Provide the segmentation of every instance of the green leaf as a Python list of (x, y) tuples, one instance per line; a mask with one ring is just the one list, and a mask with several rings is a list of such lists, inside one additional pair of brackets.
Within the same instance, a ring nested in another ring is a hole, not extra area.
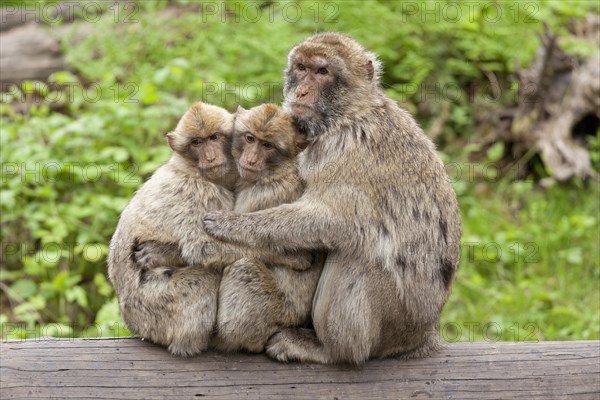
[(79, 282), (82, 277), (76, 274), (71, 276), (68, 271), (64, 270), (57, 274), (52, 283), (53, 288), (60, 293), (64, 293)]
[(45, 308), (46, 302), (44, 298), (40, 296), (33, 296), (29, 301), (22, 303), (18, 305), (13, 309), (15, 316), (16, 320), (25, 322), (29, 326), (33, 326), (35, 322), (41, 318), (39, 311)]
[(56, 242), (52, 242), (53, 245), (49, 246), (46, 246), (36, 254), (35, 258), (40, 261), (40, 265), (46, 268), (51, 268), (56, 266), (60, 260), (62, 256), (62, 251), (56, 244)]
[(65, 297), (67, 301), (71, 302), (75, 302), (82, 307), (88, 307), (88, 302), (87, 295), (84, 289), (80, 286), (76, 286), (69, 289), (65, 292)]
[(99, 272), (95, 274), (94, 278), (94, 282), (97, 288), (99, 294), (106, 297), (112, 295), (113, 291), (112, 285), (109, 283), (104, 274)]
[(160, 69), (154, 73), (153, 80), (157, 85), (161, 85), (167, 82), (168, 79), (170, 74), (170, 69), (166, 67), (161, 69)]
[(581, 265), (583, 262), (583, 256), (582, 249), (579, 247), (575, 247), (565, 250), (563, 250), (558, 253), (560, 258), (561, 258), (565, 260), (570, 264), (575, 265)]
[(68, 71), (59, 71), (52, 74), (48, 77), (48, 81), (52, 83), (57, 83), (55, 84), (63, 85), (67, 83), (79, 83), (79, 80), (75, 75)]
[(6, 281), (11, 280), (11, 281), (15, 280), (19, 278), (23, 275), (23, 271), (12, 271), (4, 269), (0, 269), (0, 281)]
[(140, 98), (143, 104), (147, 105), (157, 103), (161, 97), (156, 87), (157, 86), (147, 83), (140, 86)]
[(9, 293), (9, 296), (17, 300), (26, 299), (35, 294), (37, 290), (37, 284), (33, 280), (27, 279), (19, 279), (10, 286), (11, 290)]
[(492, 162), (496, 162), (498, 161), (503, 157), (505, 149), (504, 144), (503, 142), (498, 142), (491, 146), (487, 151), (487, 159)]
[(42, 274), (45, 270), (45, 268), (38, 262), (34, 256), (23, 256), (22, 260), (26, 273), (32, 276), (38, 276)]
[(34, 94), (36, 93), (45, 96), (48, 94), (49, 89), (46, 83), (39, 81), (34, 81), (24, 80), (21, 85), (23, 92), (27, 94)]
[(108, 253), (108, 247), (106, 244), (98, 243), (90, 243), (84, 246), (80, 246), (76, 247), (76, 251), (80, 251), (86, 261), (95, 262), (99, 262), (100, 260), (104, 260)]
[(116, 322), (121, 321), (121, 317), (120, 313), (119, 304), (116, 297), (109, 301), (104, 304), (100, 309), (96, 315), (95, 323)]
[(127, 149), (122, 147), (109, 146), (102, 151), (99, 156), (101, 158), (105, 158), (111, 161), (120, 163), (129, 160), (130, 155)]
[(49, 324), (42, 326), (40, 330), (42, 335), (46, 337), (65, 338), (73, 338), (74, 336), (73, 327), (68, 325), (55, 323), (56, 324)]

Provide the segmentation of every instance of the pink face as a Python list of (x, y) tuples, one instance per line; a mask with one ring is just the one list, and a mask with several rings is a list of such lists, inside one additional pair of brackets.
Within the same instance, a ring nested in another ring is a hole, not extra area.
[(230, 160), (229, 149), (229, 142), (227, 136), (221, 132), (215, 132), (205, 133), (199, 131), (182, 138), (177, 138), (174, 133), (167, 134), (167, 140), (174, 151), (176, 151), (184, 157), (196, 162), (198, 167), (207, 178), (217, 178), (228, 172)]
[(310, 115), (315, 114), (317, 104), (322, 97), (323, 90), (335, 82), (334, 68), (325, 57), (318, 55), (305, 55), (300, 52), (298, 52), (292, 56), (288, 79), (292, 89), (290, 93), (287, 93), (288, 97), (287, 101), (291, 108), (292, 113), (297, 116)]

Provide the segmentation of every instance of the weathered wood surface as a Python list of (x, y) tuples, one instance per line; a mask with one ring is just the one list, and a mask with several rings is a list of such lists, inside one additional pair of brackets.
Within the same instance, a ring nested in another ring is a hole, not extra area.
[(174, 358), (162, 348), (133, 338), (115, 339), (52, 339), (2, 342), (0, 346), (1, 386), (0, 397), (4, 399), (74, 398), (131, 399), (190, 398), (196, 397), (222, 399), (389, 399), (560, 399), (565, 398), (600, 399), (600, 341), (520, 343), (458, 343), (449, 345), (434, 357), (419, 360), (401, 361), (392, 359), (372, 361), (361, 367), (284, 364), (274, 362), (262, 355), (223, 355), (211, 353), (189, 359)]

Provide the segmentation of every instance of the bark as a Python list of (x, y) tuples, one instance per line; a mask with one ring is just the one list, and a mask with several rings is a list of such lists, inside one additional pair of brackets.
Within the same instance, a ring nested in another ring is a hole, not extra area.
[[(520, 85), (519, 100), (517, 108), (508, 113), (510, 123), (499, 125), (497, 136), (506, 138), (512, 143), (514, 156), (518, 157), (532, 150), (540, 156), (547, 170), (555, 180), (563, 181), (576, 177), (586, 178), (597, 175), (592, 168), (585, 140), (575, 134), (575, 127), (584, 119), (595, 121), (586, 128), (590, 131), (583, 134), (595, 135), (595, 126), (600, 118), (600, 51), (586, 60), (580, 60), (573, 56), (567, 55), (561, 48), (557, 37), (546, 28), (542, 37), (542, 45), (538, 50), (531, 66), (519, 74)], [(598, 35), (598, 18), (595, 16), (588, 19), (588, 27), (585, 32), (595, 31)]]

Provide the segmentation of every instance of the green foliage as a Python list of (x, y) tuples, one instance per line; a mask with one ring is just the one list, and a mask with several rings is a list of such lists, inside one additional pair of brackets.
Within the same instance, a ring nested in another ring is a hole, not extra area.
[(502, 185), (490, 185), (483, 182), (463, 182), (466, 188), (459, 197), (463, 219), (462, 257), (457, 280), (442, 320), (442, 334), (449, 340), (553, 340), (598, 339), (600, 335), (600, 315), (598, 307), (600, 303), (600, 250), (598, 246), (598, 236), (600, 187), (596, 184), (584, 188), (574, 185), (567, 187), (553, 187), (543, 190), (535, 187), (531, 180)]
[[(139, 185), (170, 155), (163, 138), (192, 101), (202, 100), (233, 109), (238, 103), (248, 107), (267, 101), (280, 102), (286, 54), (293, 44), (318, 31), (340, 31), (350, 34), (379, 55), (385, 66), (383, 81), (387, 94), (415, 113), (425, 127), (447, 106), (449, 116), (439, 141), (447, 163), (458, 162), (464, 172), (467, 151), (479, 151), (472, 145), (458, 148), (473, 135), (478, 115), (511, 104), (517, 87), (511, 77), (517, 65), (528, 65), (538, 44), (543, 20), (564, 37), (569, 21), (599, 9), (594, 2), (531, 1), (527, 2), (486, 2), (461, 6), (459, 17), (453, 1), (417, 1), (263, 2), (243, 1), (205, 2), (201, 13), (196, 1), (180, 0), (176, 3), (189, 8), (176, 17), (166, 15), (167, 1), (138, 2), (134, 8), (112, 8), (94, 25), (95, 33), (72, 45), (68, 40), (62, 45), (73, 72), (54, 73), (48, 84), (28, 81), (4, 94), (0, 105), (1, 125), (2, 179), (0, 183), (2, 262), (0, 270), (3, 335), (12, 338), (39, 336), (111, 336), (128, 334), (119, 317), (118, 304), (106, 276), (107, 247), (120, 213)], [(560, 186), (541, 191), (529, 182), (501, 181), (495, 169), (481, 165), (472, 169), (473, 177), (457, 176), (454, 183), (463, 211), (463, 258), (454, 292), (444, 314), (443, 334), (467, 341), (465, 323), (500, 323), (502, 340), (526, 340), (533, 325), (537, 339), (578, 339), (599, 337), (598, 305), (598, 267), (600, 263), (597, 246), (598, 187)], [(26, 115), (17, 114), (9, 104), (26, 96), (45, 99), (41, 106), (32, 107)], [(487, 161), (494, 163), (508, 151), (500, 143), (487, 150)], [(571, 52), (582, 56), (591, 52), (587, 43), (567, 42)], [(595, 166), (600, 162), (598, 135), (589, 141)], [(487, 339), (482, 329), (475, 329), (474, 339)], [(24, 0), (10, 4), (48, 4)], [(498, 248), (503, 256), (489, 259)]]

